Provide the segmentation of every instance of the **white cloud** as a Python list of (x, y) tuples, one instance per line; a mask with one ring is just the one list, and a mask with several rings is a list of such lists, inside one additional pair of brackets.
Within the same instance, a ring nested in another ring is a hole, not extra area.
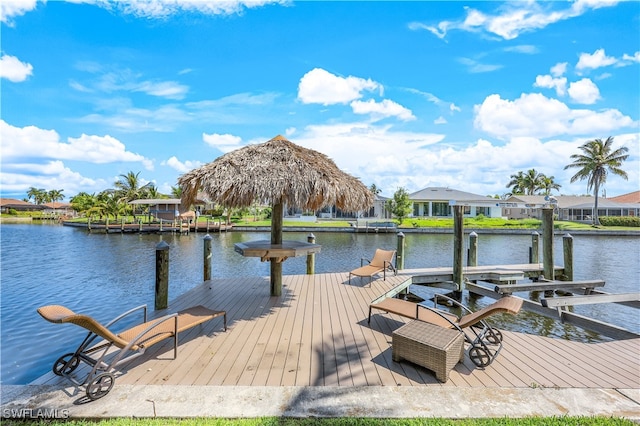
[(566, 88), (567, 80), (565, 77), (559, 78), (555, 78), (550, 75), (538, 75), (534, 84), (534, 87), (539, 87), (546, 88), (555, 89), (557, 95), (561, 96), (566, 93)]
[(568, 64), (567, 62), (562, 62), (564, 63), (559, 63), (550, 68), (550, 72), (553, 77), (559, 77), (563, 76), (566, 72), (566, 71)]
[(37, 4), (37, 0), (2, 0), (0, 3), (0, 21), (4, 23), (9, 26), (13, 26), (14, 24), (12, 18), (23, 15), (28, 12), (36, 8)]
[(5, 78), (13, 82), (20, 82), (25, 81), (28, 77), (32, 75), (33, 67), (31, 64), (22, 62), (16, 57), (4, 54), (0, 59), (0, 78)]
[(165, 19), (173, 15), (184, 13), (197, 13), (205, 15), (229, 15), (242, 13), (244, 9), (248, 9), (255, 8), (271, 4), (286, 4), (287, 0), (227, 0), (223, 1), (209, 0), (205, 1), (201, 0), (160, 1), (138, 0), (130, 0), (126, 2), (114, 2), (106, 0), (93, 0), (90, 2), (109, 10), (116, 10), (122, 13), (144, 18)]
[(502, 99), (497, 93), (486, 97), (482, 104), (474, 106), (475, 116), (474, 123), (475, 127), (493, 136), (503, 139), (509, 139), (517, 137), (531, 137), (542, 138), (557, 137), (563, 135), (580, 135), (609, 134), (617, 130), (637, 124), (628, 116), (623, 115), (620, 111), (613, 109), (594, 111), (583, 109), (571, 109), (565, 104), (558, 100), (548, 98), (540, 94), (523, 94), (517, 99), (513, 101)]
[(630, 63), (640, 63), (640, 51), (639, 51), (637, 52), (636, 52), (632, 55), (624, 54), (623, 57), (623, 61)]
[[(359, 177), (365, 184), (375, 183), (380, 186), (387, 186), (391, 193), (395, 190), (395, 186), (398, 182), (394, 175), (406, 176), (407, 172), (405, 166), (410, 159), (421, 154), (424, 150), (445, 139), (443, 134), (394, 131), (391, 125), (379, 125), (361, 122), (347, 123), (308, 126), (299, 132), (293, 141), (302, 146), (322, 152), (332, 158), (340, 168), (355, 176)], [(421, 175), (427, 171), (422, 163)]]
[[(564, 140), (556, 139), (544, 142), (535, 137), (513, 137), (504, 142), (494, 143), (486, 139), (480, 139), (473, 143), (460, 146), (442, 143), (445, 135), (394, 131), (391, 126), (381, 126), (368, 123), (344, 123), (340, 124), (309, 126), (301, 131), (293, 141), (298, 144), (321, 152), (333, 159), (340, 168), (357, 177), (367, 186), (374, 183), (382, 190), (382, 195), (391, 196), (400, 186), (412, 192), (428, 186), (448, 186), (482, 194), (504, 194), (511, 174), (532, 168), (548, 175), (553, 175), (563, 187), (562, 192), (566, 194), (584, 193), (584, 185), (580, 183), (573, 185), (569, 183), (570, 174), (562, 172), (564, 166), (569, 163), (569, 158), (585, 140), (581, 138)], [(631, 168), (638, 164), (635, 160), (627, 166)], [(635, 145), (624, 143), (631, 149)]]
[(572, 100), (575, 102), (583, 104), (592, 104), (596, 102), (600, 97), (600, 93), (598, 88), (589, 78), (585, 78), (581, 80), (576, 82), (572, 82), (569, 86), (568, 93)]
[(429, 101), (442, 108), (446, 108), (452, 113), (456, 111), (460, 113), (461, 109), (453, 103), (442, 100), (433, 94), (431, 93), (425, 92), (415, 89), (405, 89), (412, 93), (414, 93), (424, 97)]
[(96, 164), (100, 164), (116, 162), (139, 162), (148, 170), (153, 170), (153, 162), (140, 155), (127, 151), (125, 145), (118, 140), (108, 135), (104, 136), (92, 136), (83, 134), (78, 138), (68, 138), (68, 143), (61, 142), (58, 133), (53, 130), (40, 129), (34, 126), (28, 126), (21, 128), (11, 125), (0, 119), (0, 135), (3, 142), (2, 152), (3, 162), (18, 162), (22, 159), (46, 159), (83, 161)]
[(615, 5), (619, 1), (575, 1), (570, 7), (554, 10), (555, 2), (538, 3), (534, 1), (503, 3), (496, 14), (487, 14), (466, 6), (466, 18), (455, 21), (442, 21), (436, 25), (413, 22), (408, 25), (411, 30), (426, 30), (441, 38), (445, 38), (449, 30), (458, 30), (470, 32), (484, 32), (495, 35), (507, 40), (516, 39), (520, 34), (541, 29), (553, 23), (579, 16), (591, 10)]
[(503, 68), (503, 65), (493, 64), (484, 64), (477, 61), (473, 59), (467, 58), (459, 58), (458, 61), (468, 67), (469, 72), (474, 73), (478, 73), (491, 72)]
[(441, 116), (434, 120), (434, 124), (439, 125), (448, 123), (447, 122), (447, 120), (442, 116)]
[(240, 137), (229, 134), (209, 134), (203, 133), (202, 137), (204, 142), (213, 147), (218, 149), (224, 153), (232, 151), (240, 147), (242, 143), (242, 139)]
[(539, 53), (539, 49), (536, 46), (532, 45), (515, 45), (517, 46), (512, 46), (504, 48), (504, 51), (511, 52), (526, 54), (530, 54), (530, 55)]
[(169, 99), (183, 99), (188, 91), (189, 90), (188, 86), (183, 85), (173, 81), (159, 82), (144, 81), (136, 85), (132, 90), (139, 92), (143, 92), (153, 96), (161, 97)]
[(396, 117), (403, 121), (415, 120), (415, 117), (410, 110), (395, 102), (386, 99), (381, 102), (376, 102), (375, 100), (361, 101), (354, 101), (350, 104), (354, 113), (357, 114), (368, 114), (372, 116), (372, 119), (377, 120), (389, 117)]
[(586, 69), (595, 69), (615, 64), (617, 62), (616, 58), (607, 56), (604, 49), (598, 49), (592, 54), (584, 53), (580, 54), (579, 60), (576, 66), (576, 70), (580, 71)]
[(181, 173), (185, 173), (190, 171), (201, 166), (203, 164), (199, 161), (187, 161), (181, 162), (176, 156), (172, 156), (167, 160), (160, 164), (168, 166)]
[(304, 75), (299, 82), (298, 93), (298, 97), (304, 104), (315, 103), (324, 105), (341, 104), (345, 104), (363, 97), (362, 91), (373, 91), (377, 90), (382, 91), (382, 86), (378, 83), (371, 80), (351, 76), (344, 78), (330, 73), (323, 69), (315, 68)]
[(68, 198), (82, 191), (91, 192), (101, 191), (108, 187), (113, 183), (99, 179), (96, 180), (85, 176), (66, 167), (62, 161), (57, 160), (46, 162), (41, 164), (23, 163), (3, 165), (3, 173), (0, 174), (0, 187), (2, 187), (3, 195), (14, 194), (16, 198), (22, 198), (29, 187), (35, 187), (49, 189), (63, 189), (65, 197)]
[(97, 114), (98, 113), (89, 114), (77, 120), (78, 122), (93, 123), (109, 126), (115, 129), (128, 132), (144, 132), (148, 131), (163, 132), (172, 132), (178, 124), (185, 122), (191, 121), (195, 118), (186, 112), (178, 105), (164, 105), (154, 109), (135, 108), (131, 106), (125, 105), (130, 101), (126, 100), (124, 104), (120, 104), (116, 98), (105, 103), (112, 109), (116, 109), (113, 113)]

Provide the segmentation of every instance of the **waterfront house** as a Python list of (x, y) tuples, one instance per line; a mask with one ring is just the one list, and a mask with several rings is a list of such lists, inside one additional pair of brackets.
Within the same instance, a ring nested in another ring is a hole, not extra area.
[(1, 213), (6, 214), (11, 210), (20, 211), (41, 211), (45, 209), (45, 205), (38, 205), (34, 204), (24, 201), (16, 199), (6, 198), (0, 198), (0, 209)]
[(413, 204), (413, 209), (411, 217), (453, 217), (452, 205), (464, 205), (464, 215), (468, 217), (475, 217), (479, 215), (483, 215), (487, 217), (502, 217), (502, 207), (500, 207), (500, 200), (491, 197), (471, 193), (445, 187), (428, 187), (408, 195)]
[(42, 204), (44, 207), (43, 213), (49, 216), (53, 216), (76, 217), (78, 213), (73, 209), (70, 203), (52, 202)]
[[(503, 215), (510, 219), (535, 218), (540, 219), (542, 215), (541, 209), (546, 205), (550, 205), (554, 207), (558, 219), (562, 220), (584, 222), (589, 222), (592, 220), (594, 204), (594, 198), (590, 196), (554, 196), (549, 200), (547, 196), (541, 195), (514, 195), (507, 199), (503, 211)], [(640, 203), (617, 202), (614, 198), (621, 199), (625, 199), (620, 197), (610, 198), (602, 198), (598, 198), (598, 214), (600, 217), (615, 216), (638, 216), (640, 213)]]

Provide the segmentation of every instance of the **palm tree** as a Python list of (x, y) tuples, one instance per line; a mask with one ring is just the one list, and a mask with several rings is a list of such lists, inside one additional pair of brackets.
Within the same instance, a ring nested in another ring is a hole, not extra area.
[(53, 203), (53, 207), (55, 210), (55, 205), (56, 201), (62, 200), (65, 198), (63, 194), (64, 189), (59, 189), (61, 190), (52, 190), (48, 191), (47, 195), (49, 200)]
[(93, 207), (97, 204), (97, 198), (95, 194), (89, 194), (85, 192), (81, 192), (76, 195), (70, 199), (71, 207), (79, 213), (86, 213)]
[(521, 170), (517, 174), (513, 174), (510, 176), (511, 180), (509, 182), (506, 186), (507, 188), (511, 188), (511, 193), (515, 195), (520, 194), (524, 194), (525, 192), (524, 174)]
[(541, 185), (541, 179), (544, 175), (539, 173), (534, 169), (529, 169), (523, 176), (522, 186), (525, 191), (527, 195), (534, 195)]
[(121, 174), (119, 180), (114, 183), (116, 191), (121, 200), (125, 202), (129, 202), (140, 198), (144, 198), (148, 193), (149, 190), (153, 185), (152, 181), (143, 186), (140, 186), (140, 181), (139, 176), (140, 172), (136, 173), (131, 171), (126, 174)]
[(36, 188), (34, 187), (30, 187), (27, 193), (28, 199), (34, 198), (33, 199), (35, 204), (39, 205), (47, 201), (45, 201), (47, 194), (47, 192), (43, 189)]
[(593, 189), (595, 198), (593, 216), (593, 225), (600, 225), (598, 214), (598, 195), (600, 190), (600, 186), (606, 182), (607, 175), (610, 172), (627, 180), (628, 178), (627, 173), (620, 168), (622, 164), (628, 157), (628, 148), (624, 146), (612, 151), (613, 137), (609, 136), (604, 142), (600, 139), (596, 139), (588, 141), (578, 148), (582, 150), (583, 154), (574, 154), (569, 157), (575, 161), (564, 167), (565, 170), (569, 168), (579, 168), (578, 172), (570, 178), (570, 182), (573, 183), (579, 180), (587, 179), (587, 190)]
[(379, 195), (382, 191), (375, 185), (377, 184), (371, 184), (371, 187), (370, 185), (369, 189), (374, 195)]
[(559, 190), (561, 186), (561, 185), (557, 184), (554, 179), (555, 179), (554, 176), (547, 177), (547, 176), (541, 174), (540, 183), (540, 189), (544, 195), (550, 195), (552, 189), (553, 190)]
[(178, 186), (178, 187), (171, 186), (171, 194), (173, 197), (174, 198), (181, 198), (182, 194), (182, 188)]

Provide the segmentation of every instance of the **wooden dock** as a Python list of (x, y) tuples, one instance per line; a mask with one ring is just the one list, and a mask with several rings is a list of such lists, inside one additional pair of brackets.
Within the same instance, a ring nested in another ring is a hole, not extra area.
[(89, 223), (79, 222), (63, 222), (63, 225), (68, 226), (85, 228), (91, 233), (116, 233), (139, 234), (153, 234), (172, 233), (187, 234), (191, 232), (202, 232), (206, 233), (213, 232), (225, 232), (232, 229), (232, 225), (228, 225), (213, 221), (205, 222), (192, 223), (177, 221), (165, 221), (167, 222), (137, 223), (120, 223), (114, 222), (110, 223), (100, 222), (93, 222)]
[[(391, 332), (405, 323), (407, 319), (391, 314), (375, 314), (367, 325), (369, 302), (408, 280), (404, 270), (401, 275), (360, 283), (357, 278), (349, 284), (347, 273), (283, 276), (283, 296), (270, 298), (268, 277), (220, 279), (205, 282), (171, 302), (169, 310), (153, 312), (157, 316), (199, 304), (228, 313), (228, 331), (224, 332), (219, 318), (181, 334), (178, 359), (172, 360), (171, 342), (154, 346), (148, 353), (124, 366), (117, 380), (117, 384), (257, 386), (417, 386), (495, 388), (640, 388), (640, 338), (589, 344), (508, 331), (504, 331), (504, 347), (495, 361), (484, 369), (479, 369), (467, 357), (454, 368), (447, 383), (440, 383), (430, 371), (409, 363), (392, 361)], [(33, 382), (39, 384), (67, 383), (50, 373)]]

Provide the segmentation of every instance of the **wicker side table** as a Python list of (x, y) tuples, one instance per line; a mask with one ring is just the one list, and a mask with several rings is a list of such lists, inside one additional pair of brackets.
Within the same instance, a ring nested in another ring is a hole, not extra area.
[(458, 330), (445, 328), (418, 320), (414, 320), (394, 331), (392, 335), (392, 360), (398, 362), (405, 359), (435, 372), (436, 378), (443, 383), (448, 380), (450, 370), (454, 368), (459, 361), (463, 360), (464, 352), (464, 334)]

